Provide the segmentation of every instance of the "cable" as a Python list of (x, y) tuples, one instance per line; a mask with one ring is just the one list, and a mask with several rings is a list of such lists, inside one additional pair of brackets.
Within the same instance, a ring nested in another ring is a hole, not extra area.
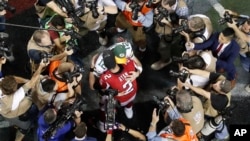
[(0, 25), (4, 25), (16, 27), (27, 28), (41, 30), (51, 30), (59, 32), (66, 32), (64, 30), (50, 29), (48, 29), (39, 27), (24, 25), (16, 24), (8, 23), (4, 22), (6, 23), (1, 23), (0, 21)]

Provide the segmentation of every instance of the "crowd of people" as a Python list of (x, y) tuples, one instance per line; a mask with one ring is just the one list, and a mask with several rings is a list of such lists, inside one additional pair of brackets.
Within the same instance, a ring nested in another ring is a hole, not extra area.
[[(189, 14), (189, 9), (185, 0), (133, 0), (129, 1), (119, 0), (75, 0), (71, 1), (65, 0), (36, 0), (35, 7), (41, 29), (35, 30), (27, 44), (27, 51), (32, 77), (27, 79), (16, 76), (1, 74), (0, 89), (0, 113), (2, 117), (17, 129), (15, 141), (22, 141), (32, 128), (36, 130), (37, 141), (61, 141), (65, 140), (78, 141), (93, 141), (100, 140), (99, 137), (88, 137), (87, 132), (88, 127), (82, 117), (85, 113), (78, 104), (79, 97), (84, 97), (82, 81), (87, 81), (91, 90), (97, 91), (100, 96), (99, 103), (99, 116), (96, 124), (101, 133), (106, 134), (106, 141), (118, 140), (165, 141), (171, 140), (184, 141), (213, 140), (225, 141), (230, 139), (228, 128), (225, 121), (231, 105), (231, 91), (237, 82), (237, 74), (234, 62), (239, 57), (243, 68), (248, 72), (250, 67), (249, 53), (250, 35), (250, 18), (245, 15), (241, 15), (233, 11), (225, 9), (221, 5), (215, 9), (221, 17), (221, 21), (228, 26), (220, 31), (213, 30), (210, 17), (203, 14)], [(127, 126), (122, 122), (110, 121), (118, 114), (115, 109), (117, 105), (122, 108), (126, 119), (134, 119), (134, 101), (139, 90), (137, 79), (143, 72), (143, 65), (141, 61), (145, 56), (145, 52), (148, 51), (147, 39), (153, 31), (160, 41), (155, 47), (160, 56), (158, 61), (151, 64), (151, 69), (158, 71), (172, 63), (177, 63), (177, 72), (172, 72), (177, 78), (176, 85), (170, 88), (172, 94), (157, 100), (156, 107), (152, 112), (152, 118), (146, 134)], [(87, 32), (96, 32), (100, 46), (105, 46), (104, 50), (98, 52), (90, 58), (90, 66), (86, 67), (79, 52), (79, 42), (82, 36), (88, 36)], [(181, 39), (182, 51), (181, 55), (177, 58), (173, 55), (171, 45), (176, 38)], [(0, 50), (0, 70), (8, 58), (5, 50)], [(115, 15), (114, 27), (107, 29), (108, 15)], [(166, 127), (162, 129), (156, 128), (161, 115), (166, 122)], [(88, 68), (88, 80), (83, 79), (84, 68)], [(116, 137), (116, 130), (126, 133)], [(246, 85), (246, 90), (250, 92), (250, 85)], [(2, 10), (0, 15), (4, 15), (6, 10)], [(121, 36), (125, 32), (129, 37)], [(74, 133), (74, 137), (70, 137), (69, 133)], [(85, 103), (84, 99), (80, 99), (81, 103)], [(114, 108), (111, 114), (109, 108)], [(66, 109), (71, 108), (75, 111), (70, 111)], [(4, 27), (0, 29), (4, 33)]]

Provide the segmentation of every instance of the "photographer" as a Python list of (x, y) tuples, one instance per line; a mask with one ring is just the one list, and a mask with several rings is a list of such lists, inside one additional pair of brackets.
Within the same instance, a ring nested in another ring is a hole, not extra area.
[(50, 35), (51, 39), (55, 45), (56, 52), (59, 53), (63, 52), (66, 46), (66, 41), (70, 40), (72, 36), (63, 34), (63, 32), (59, 32), (59, 30), (61, 31), (66, 30), (72, 28), (74, 28), (73, 25), (66, 22), (65, 23), (64, 17), (63, 17), (59, 15), (54, 15), (46, 22), (45, 27), (48, 31)]
[(152, 120), (147, 134), (146, 134), (148, 141), (154, 141), (171, 140), (183, 140), (194, 141), (198, 141), (198, 140), (190, 124), (187, 120), (183, 118), (179, 112), (171, 99), (168, 96), (163, 99), (169, 104), (168, 109), (167, 107), (166, 112), (167, 113), (171, 120), (171, 123), (163, 129), (157, 134), (156, 132), (157, 124), (159, 120), (159, 113), (156, 112), (156, 109), (153, 110), (152, 116)]
[[(250, 18), (248, 17), (249, 18), (245, 18), (244, 22), (241, 24), (237, 23), (241, 21), (238, 20), (237, 22), (237, 17), (235, 21), (233, 18), (232, 22), (233, 21), (232, 23), (228, 23), (227, 21), (227, 25), (232, 28), (235, 32), (236, 36), (236, 40), (240, 47), (240, 61), (242, 66), (245, 71), (250, 72), (250, 46), (249, 48), (250, 42)], [(246, 91), (249, 92), (250, 92), (250, 85), (248, 84), (245, 88)], [(236, 13), (234, 13), (236, 12), (229, 11), (230, 14), (235, 15), (240, 15)]]
[(75, 135), (75, 137), (69, 141), (97, 141), (97, 140), (96, 138), (87, 136), (87, 128), (88, 128), (86, 124), (83, 122), (81, 122), (77, 125), (76, 125), (75, 129), (73, 131)]
[(227, 27), (220, 32), (216, 32), (212, 34), (210, 38), (206, 41), (202, 43), (195, 43), (189, 42), (190, 46), (188, 48), (192, 50), (211, 50), (213, 55), (213, 56), (217, 58), (216, 65), (216, 72), (222, 73), (225, 72), (227, 73), (227, 79), (231, 81), (232, 85), (232, 87), (234, 87), (236, 82), (236, 69), (234, 63), (234, 62), (237, 57), (239, 53), (240, 48), (238, 44), (235, 40), (234, 38), (235, 34), (234, 30), (231, 28)]
[[(211, 72), (215, 72), (215, 65), (217, 60), (216, 59), (212, 54), (211, 51), (198, 51), (197, 54), (194, 55), (190, 55), (190, 52), (184, 52), (182, 57), (173, 57), (173, 61), (176, 62), (178, 62), (179, 68), (186, 67), (189, 69), (198, 69), (205, 70)], [(194, 86), (198, 87), (203, 88), (209, 83), (209, 79), (200, 75), (194, 74), (188, 74), (187, 78), (184, 81), (193, 85)], [(182, 71), (181, 69), (180, 72)]]
[(96, 31), (96, 32), (99, 36), (99, 43), (103, 46), (104, 46), (108, 43), (108, 39), (106, 34), (105, 27), (107, 23), (108, 14), (109, 14), (113, 15), (118, 13), (118, 10), (116, 5), (114, 1), (112, 0), (86, 0), (84, 4), (85, 6), (85, 13), (87, 13), (80, 17), (81, 20), (85, 22), (83, 26), (89, 30), (90, 31)]
[(78, 28), (72, 24), (65, 21), (65, 18), (59, 15), (55, 15), (51, 17), (47, 23), (46, 21), (45, 28), (49, 30), (48, 31), (53, 42), (54, 45), (55, 43), (55, 53), (58, 54), (62, 53), (65, 49), (66, 49), (72, 48), (74, 52), (73, 54), (69, 56), (69, 59), (80, 66), (83, 66), (83, 63), (79, 54), (79, 47), (78, 40), (82, 39), (80, 34), (78, 34)]
[(133, 42), (136, 46), (137, 50), (136, 55), (137, 57), (142, 59), (145, 54), (146, 48), (146, 37), (145, 30), (150, 30), (151, 27), (153, 23), (153, 9), (149, 7), (146, 6), (146, 0), (133, 0), (129, 2), (126, 2), (122, 0), (115, 0), (117, 7), (122, 11), (117, 15), (115, 24), (118, 29), (118, 31), (122, 32), (126, 29), (131, 33)]
[(76, 93), (81, 95), (81, 85), (82, 75), (83, 71), (82, 68), (76, 65), (71, 62), (66, 62), (54, 61), (50, 63), (49, 70), (49, 76), (57, 83), (58, 87), (56, 91), (59, 92), (68, 92), (68, 83), (72, 83), (75, 79), (77, 82), (73, 88), (75, 92)]
[(176, 106), (178, 110), (183, 117), (185, 119), (189, 121), (192, 128), (195, 134), (196, 134), (203, 128), (204, 124), (204, 111), (203, 106), (201, 101), (197, 96), (193, 95), (191, 91), (181, 89), (177, 92), (175, 97), (176, 101)]
[(63, 115), (58, 115), (58, 111), (56, 109), (52, 108), (49, 108), (46, 110), (42, 113), (40, 113), (38, 121), (38, 127), (37, 131), (39, 139), (39, 141), (61, 141), (65, 139), (65, 135), (70, 131), (77, 125), (80, 124), (81, 120), (81, 116), (82, 112), (76, 110), (74, 113), (74, 115), (73, 119), (70, 119), (66, 121), (65, 122), (63, 125), (56, 125), (61, 127), (56, 129), (55, 133), (52, 133), (52, 136), (48, 138), (43, 138), (44, 133), (46, 133), (47, 129), (51, 126), (52, 126), (55, 121), (56, 121), (58, 117)]
[(69, 50), (65, 49), (64, 52), (61, 53), (56, 55), (54, 53), (54, 47), (51, 41), (50, 36), (47, 30), (36, 30), (33, 34), (29, 41), (28, 40), (27, 49), (28, 55), (30, 59), (31, 69), (32, 73), (36, 70), (39, 62), (44, 58), (45, 61), (64, 60), (65, 60), (67, 56), (72, 55), (73, 51), (72, 49)]
[(26, 83), (19, 88), (18, 87), (18, 81), (21, 79), (15, 79), (15, 77), (11, 76), (5, 76), (2, 80), (0, 84), (0, 88), (1, 92), (0, 99), (1, 106), (0, 109), (0, 113), (8, 122), (17, 127), (16, 139), (14, 140), (19, 141), (21, 141), (28, 132), (32, 125), (32, 123), (34, 116), (32, 112), (34, 111), (34, 107), (32, 104), (32, 100), (29, 94), (28, 93), (29, 90), (34, 87), (35, 82), (37, 81), (42, 70), (47, 64), (45, 64), (42, 60), (38, 68), (31, 78), (31, 79), (25, 82)]
[(46, 105), (53, 105), (56, 109), (60, 109), (63, 104), (67, 102), (75, 96), (75, 92), (74, 92), (73, 88), (81, 78), (75, 78), (75, 80), (70, 83), (67, 84), (68, 92), (57, 93), (56, 91), (58, 88), (58, 86), (55, 80), (52, 79), (48, 76), (43, 76), (41, 75), (39, 79), (36, 83), (35, 85), (35, 89), (32, 89), (31, 94), (33, 103), (37, 106), (38, 110), (42, 110)]
[[(187, 20), (183, 19), (182, 22), (186, 22), (185, 25), (181, 25), (181, 27), (179, 27), (175, 29), (174, 28), (174, 32), (179, 32), (186, 37), (186, 42), (201, 43), (202, 43), (208, 40), (212, 34), (213, 33), (213, 29), (212, 24), (210, 18), (205, 15), (201, 14), (196, 14), (194, 15), (190, 15)], [(184, 26), (188, 26), (186, 27)]]
[[(205, 115), (209, 117), (216, 117), (218, 114), (220, 112), (230, 105), (231, 93), (230, 94), (231, 88), (232, 90), (230, 81), (226, 80), (224, 76), (212, 72), (208, 72), (203, 70), (194, 69), (190, 69), (184, 68), (187, 69), (190, 73), (194, 74), (198, 74), (204, 77), (209, 78), (210, 82), (207, 88), (205, 89), (200, 88), (190, 85), (192, 84), (187, 83), (183, 83), (183, 87), (184, 86), (189, 88), (197, 94), (202, 96), (206, 99), (203, 105), (204, 109)], [(228, 139), (229, 135), (226, 125), (222, 125), (226, 123), (220, 123), (222, 124), (218, 126), (216, 133), (215, 131), (215, 137), (218, 139)]]
[[(155, 8), (155, 14), (156, 18), (155, 19), (156, 25), (155, 30), (159, 37), (160, 37), (160, 41), (157, 50), (160, 55), (160, 59), (152, 64), (151, 67), (154, 70), (159, 70), (170, 64), (172, 61), (171, 56), (172, 58), (171, 47), (171, 43), (173, 39), (173, 34), (172, 28), (178, 26), (179, 24), (179, 18), (187, 18), (189, 14), (189, 11), (187, 5), (184, 0), (161, 0), (159, 4), (159, 8)], [(167, 15), (165, 16), (161, 16), (162, 14)], [(164, 18), (158, 18), (160, 17), (158, 16), (162, 17)]]
[(65, 11), (56, 4), (55, 0), (37, 0), (34, 5), (36, 12), (37, 16), (38, 14), (39, 19), (38, 19), (40, 24), (43, 25), (46, 20), (47, 17), (51, 17), (52, 15), (56, 13), (60, 15), (65, 18), (68, 17), (67, 13), (65, 13)]

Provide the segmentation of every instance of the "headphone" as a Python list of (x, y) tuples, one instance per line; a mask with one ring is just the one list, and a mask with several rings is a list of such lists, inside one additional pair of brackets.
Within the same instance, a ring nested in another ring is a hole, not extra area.
[(202, 39), (204, 42), (206, 40), (206, 36), (205, 38), (204, 33), (206, 29), (205, 25), (204, 27), (198, 30), (199, 31), (194, 31), (193, 33), (193, 31), (190, 33), (192, 38), (197, 38), (198, 37)]

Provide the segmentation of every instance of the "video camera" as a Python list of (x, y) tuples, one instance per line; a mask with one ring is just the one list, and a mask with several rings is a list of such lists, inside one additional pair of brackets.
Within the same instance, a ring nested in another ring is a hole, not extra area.
[(62, 108), (58, 111), (58, 115), (56, 121), (52, 123), (49, 127), (45, 132), (42, 137), (46, 140), (49, 140), (51, 136), (52, 136), (56, 133), (57, 129), (61, 128), (74, 114), (75, 110), (82, 111), (86, 110), (86, 101), (81, 95), (77, 94), (76, 98), (73, 104), (68, 105), (63, 108)]
[[(73, 23), (74, 24), (78, 27), (83, 27), (84, 23), (84, 22), (78, 17), (82, 14), (84, 13), (79, 13), (79, 10), (76, 11), (72, 2), (70, 1), (72, 0), (56, 0), (57, 3), (62, 7), (66, 9), (67, 13), (67, 14), (71, 19), (72, 17)], [(84, 12), (84, 9), (83, 10)]]
[(173, 70), (170, 70), (169, 74), (174, 77), (179, 78), (181, 82), (182, 81), (184, 83), (188, 77), (189, 76), (189, 72), (187, 70), (183, 69), (178, 72), (174, 72)]
[(157, 9), (159, 13), (155, 15), (154, 19), (157, 21), (160, 26), (164, 26), (165, 24), (160, 21), (164, 18), (166, 18), (167, 19), (169, 15), (168, 11), (166, 11), (168, 10), (162, 7), (163, 6), (158, 6)]
[(132, 10), (132, 20), (137, 20), (138, 18), (138, 14), (141, 8), (142, 7), (138, 4), (137, 0), (132, 0), (132, 1), (129, 6)]
[(84, 69), (78, 65), (75, 65), (74, 70), (73, 72), (65, 72), (61, 75), (63, 76), (63, 80), (68, 83), (72, 83), (75, 76), (76, 77), (80, 76), (80, 73), (81, 75), (84, 71)]
[(179, 27), (175, 28), (173, 28), (173, 31), (175, 34), (183, 31), (188, 32), (189, 31), (188, 20), (183, 20), (182, 19), (181, 24)]
[(13, 51), (12, 53), (13, 45), (14, 44), (11, 44), (8, 42), (9, 36), (7, 33), (1, 32), (0, 33), (0, 57), (4, 57), (10, 61), (10, 60), (8, 59), (13, 57)]
[(87, 0), (85, 1), (86, 5), (86, 8), (87, 6), (90, 10), (91, 12), (92, 10), (92, 17), (96, 19), (97, 17), (98, 19), (99, 14), (97, 8), (97, 0)]
[(235, 21), (237, 26), (239, 26), (245, 23), (249, 18), (248, 16), (242, 15), (237, 16), (233, 15), (232, 15), (227, 11), (226, 11), (223, 16), (224, 16), (224, 17), (218, 20), (218, 22), (221, 26), (222, 25), (226, 23), (231, 23), (232, 25), (233, 21), (234, 19)]
[(1, 0), (0, 3), (0, 11), (6, 10), (12, 12), (10, 13), (15, 13), (16, 10), (15, 7), (12, 6), (8, 4), (8, 2), (4, 0)]
[(110, 130), (117, 129), (118, 127), (118, 125), (116, 121), (116, 103), (117, 103), (115, 99), (114, 98), (118, 93), (118, 91), (113, 89), (109, 89), (105, 90), (104, 94), (107, 95), (108, 98), (106, 99), (105, 106), (105, 119), (106, 117), (104, 124), (104, 129), (106, 130)]

